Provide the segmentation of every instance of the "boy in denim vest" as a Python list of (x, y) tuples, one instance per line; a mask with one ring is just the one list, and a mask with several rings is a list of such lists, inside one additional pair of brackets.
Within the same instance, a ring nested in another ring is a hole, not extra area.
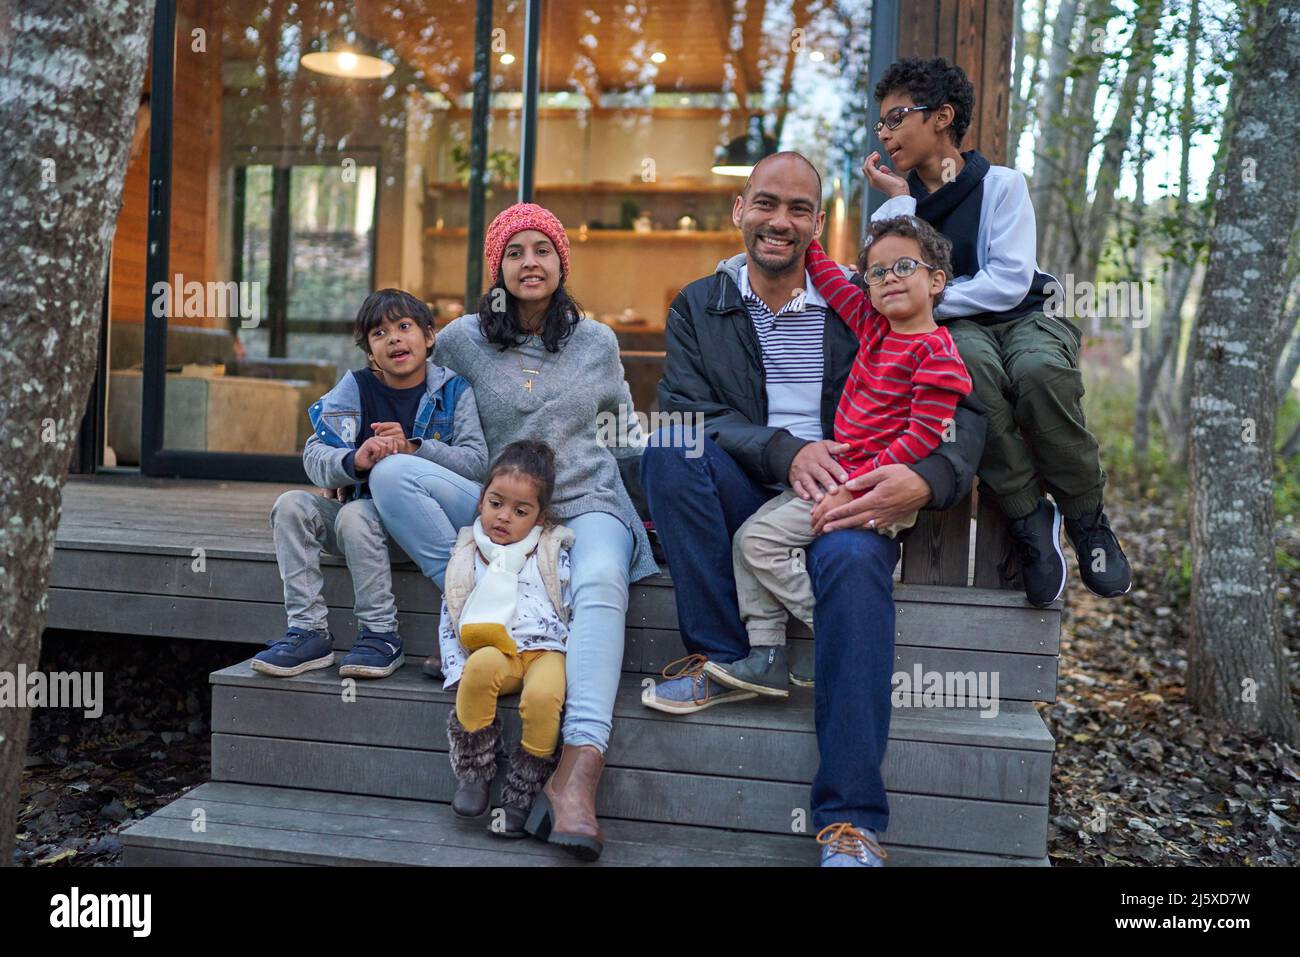
[(370, 361), (370, 367), (345, 373), (336, 386), (308, 410), (314, 430), (302, 453), (308, 477), (325, 495), (295, 489), (280, 495), (271, 512), (271, 522), (288, 618), (288, 631), (252, 659), (254, 671), (284, 678), (333, 664), (333, 635), (329, 632), (320, 561), (322, 550), (344, 556), (353, 580), (359, 637), (341, 662), (340, 677), (388, 677), (405, 663), (392, 590), (391, 562), (408, 560), (386, 533), (368, 489), (367, 478), (377, 463), (390, 455), (411, 454), (428, 458), (471, 484), (481, 481), (487, 465), (487, 451), (472, 390), (465, 379), (431, 361), (435, 335), (432, 315), (424, 303), (400, 289), (384, 289), (367, 296), (356, 316), (355, 339)]

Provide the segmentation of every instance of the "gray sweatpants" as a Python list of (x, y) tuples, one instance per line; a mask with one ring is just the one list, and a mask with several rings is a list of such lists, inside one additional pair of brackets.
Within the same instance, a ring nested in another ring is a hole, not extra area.
[[(748, 634), (751, 647), (783, 646), (786, 642), (787, 612), (813, 628), (814, 597), (807, 567), (805, 549), (816, 537), (811, 531), (811, 518), (814, 504), (789, 491), (770, 500), (758, 509), (738, 530), (733, 539), (733, 566), (740, 612)], [(915, 523), (917, 513), (913, 513), (876, 531), (891, 538)]]
[(344, 557), (351, 575), (354, 589), (354, 614), (360, 627), (380, 634), (397, 631), (397, 611), (392, 588), (391, 562), (410, 560), (387, 534), (372, 500), (360, 499), (344, 503), (302, 490), (291, 490), (280, 495), (271, 511), (271, 524), (277, 559), (284, 586), (285, 604), (289, 626), (324, 632), (328, 627), (320, 559), (323, 551)]

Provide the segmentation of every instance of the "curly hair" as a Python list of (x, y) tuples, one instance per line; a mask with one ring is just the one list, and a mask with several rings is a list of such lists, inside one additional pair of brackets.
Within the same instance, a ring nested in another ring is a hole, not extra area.
[[(943, 272), (946, 280), (951, 280), (953, 273), (951, 258), (952, 244), (948, 239), (923, 220), (910, 216), (905, 215), (871, 222), (866, 242), (859, 257), (858, 268), (860, 275), (866, 277), (870, 247), (879, 239), (886, 236), (895, 236), (915, 240), (921, 248), (922, 258), (932, 267)], [(933, 297), (932, 305), (936, 307), (943, 299), (943, 291)]]
[(948, 131), (955, 145), (959, 146), (971, 123), (975, 101), (975, 90), (965, 71), (942, 56), (926, 59), (910, 57), (891, 64), (875, 87), (874, 95), (878, 104), (892, 93), (905, 93), (919, 106), (938, 107), (949, 104), (955, 113)]
[[(519, 300), (506, 288), (503, 274), (479, 301), (477, 313), (480, 329), (485, 339), (498, 347), (503, 352), (514, 346), (522, 345), (528, 338), (519, 317)], [(552, 295), (542, 318), (541, 340), (547, 352), (556, 353), (572, 333), (577, 323), (585, 315), (582, 306), (570, 295), (562, 281)]]

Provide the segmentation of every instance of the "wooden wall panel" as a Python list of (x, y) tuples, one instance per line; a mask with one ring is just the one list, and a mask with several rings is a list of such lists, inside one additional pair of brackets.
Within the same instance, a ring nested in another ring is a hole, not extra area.
[(924, 0), (915, 4), (904, 4), (900, 22), (898, 56), (944, 56), (964, 69), (976, 87), (976, 110), (962, 149), (978, 148), (993, 164), (1004, 164), (1006, 160), (1011, 46), (1014, 24), (1014, 0)]

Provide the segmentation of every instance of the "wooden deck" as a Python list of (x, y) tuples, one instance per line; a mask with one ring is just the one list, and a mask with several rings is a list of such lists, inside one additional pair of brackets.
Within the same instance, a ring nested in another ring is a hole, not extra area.
[[(409, 666), (388, 680), (358, 683), (356, 701), (344, 701), (334, 669), (282, 681), (257, 675), (244, 663), (213, 673), (213, 781), (123, 833), (128, 864), (220, 863), (567, 864), (572, 860), (537, 842), (502, 842), (454, 817), (447, 807), (454, 785), (446, 755), (445, 722), (454, 698), (420, 675), (415, 663), (436, 646), (438, 592), (411, 566), (398, 566), (393, 575)], [(1052, 739), (1032, 703), (1055, 699), (1060, 609), (1032, 609), (1017, 592), (967, 586), (969, 557), (982, 551), (980, 538), (956, 560), (926, 553), (928, 538), (955, 542), (964, 518), (947, 516), (922, 532), (902, 575), (956, 577), (958, 585), (897, 583), (896, 670), (997, 672), (1001, 702), (997, 718), (954, 709), (900, 708), (894, 714), (884, 771), (893, 815), (885, 841), (893, 864), (1044, 864)], [(671, 579), (663, 575), (632, 588), (623, 678), (599, 808), (612, 842), (601, 864), (788, 864), (816, 862), (816, 847), (800, 829), (817, 760), (810, 692), (796, 693), (788, 703), (746, 702), (678, 718), (651, 711), (638, 703), (642, 682), (684, 651), (677, 629)], [(284, 631), (282, 593), (270, 539), (269, 508), (285, 485), (99, 478), (68, 482), (51, 579), (49, 626), (114, 633), (262, 643)], [(326, 599), (338, 647), (348, 647), (355, 633), (350, 582), (340, 560), (326, 559)], [(508, 737), (519, 735), (513, 699), (504, 700)], [(193, 831), (191, 811), (205, 809), (207, 830)]]

